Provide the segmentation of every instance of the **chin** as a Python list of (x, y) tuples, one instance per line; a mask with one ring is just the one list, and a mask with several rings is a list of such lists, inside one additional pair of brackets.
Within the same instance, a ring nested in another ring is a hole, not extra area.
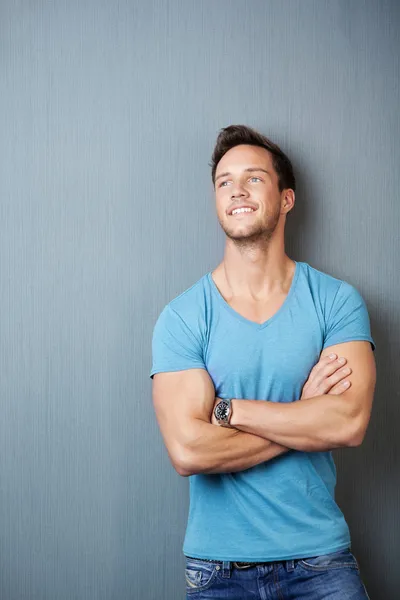
[(238, 242), (242, 242), (249, 241), (255, 242), (261, 239), (265, 240), (269, 240), (273, 235), (275, 231), (277, 226), (277, 222), (263, 226), (261, 225), (256, 225), (252, 227), (242, 227), (226, 228), (221, 225), (222, 228), (227, 237), (234, 241)]
[(252, 240), (256, 239), (266, 234), (267, 232), (263, 230), (257, 229), (258, 230), (238, 231), (225, 230), (225, 234), (231, 239), (235, 241), (239, 241)]

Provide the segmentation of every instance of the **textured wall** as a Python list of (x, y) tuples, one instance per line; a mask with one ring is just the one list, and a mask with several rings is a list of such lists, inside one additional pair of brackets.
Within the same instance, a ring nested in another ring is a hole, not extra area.
[(162, 306), (221, 261), (225, 238), (217, 222), (208, 163), (218, 129), (232, 123), (247, 123), (271, 136), (292, 158), (299, 182), (296, 206), (287, 228), (287, 254), (356, 285), (367, 301), (377, 348), (378, 382), (371, 424), (362, 447), (334, 452), (338, 469), (337, 498), (349, 522), (356, 553), (372, 600), (397, 600), (400, 583), (399, 365), (399, 132), (399, 5), (396, 0), (144, 1), (0, 1), (0, 311), (0, 597), (4, 600), (176, 600), (184, 597), (184, 561), (181, 549), (188, 510), (188, 480), (178, 476), (169, 463), (155, 418), (151, 398), (151, 333)]

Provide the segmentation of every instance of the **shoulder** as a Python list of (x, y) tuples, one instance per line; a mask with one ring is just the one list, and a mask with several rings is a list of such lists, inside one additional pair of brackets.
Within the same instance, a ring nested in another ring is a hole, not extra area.
[(198, 313), (203, 303), (204, 303), (207, 277), (207, 274), (205, 274), (193, 284), (171, 300), (170, 300), (166, 306), (171, 310), (177, 313), (183, 317), (188, 316), (194, 313)]
[(318, 301), (323, 313), (325, 329), (324, 336), (324, 348), (336, 344), (358, 340), (370, 341), (374, 350), (375, 344), (371, 334), (369, 315), (365, 301), (357, 288), (348, 282), (318, 270), (305, 263), (305, 270), (311, 292)]
[(332, 275), (317, 269), (308, 263), (302, 262), (303, 271), (307, 280), (311, 287), (322, 292), (333, 294), (337, 292), (343, 282), (344, 281)]
[(202, 278), (196, 282), (166, 304), (159, 315), (154, 326), (152, 340), (152, 346), (153, 364), (151, 372), (151, 377), (158, 372), (175, 371), (196, 368), (205, 368), (203, 356), (204, 341), (205, 337), (202, 315), (202, 304), (201, 299), (204, 294)]
[(358, 302), (362, 301), (361, 294), (355, 286), (349, 282), (317, 269), (306, 263), (302, 263), (304, 273), (308, 284), (313, 296), (318, 298), (326, 317), (333, 305), (344, 300)]
[(193, 332), (201, 330), (205, 312), (207, 289), (207, 273), (198, 280), (176, 296), (171, 299), (163, 308), (157, 319), (156, 326), (171, 324), (172, 327), (175, 324), (179, 326), (184, 326)]

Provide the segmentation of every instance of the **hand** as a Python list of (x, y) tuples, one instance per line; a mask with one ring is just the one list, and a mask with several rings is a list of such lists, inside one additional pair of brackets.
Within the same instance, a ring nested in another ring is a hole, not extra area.
[[(303, 387), (300, 400), (328, 393), (338, 395), (350, 388), (351, 384), (348, 378), (352, 370), (346, 365), (347, 359), (343, 357), (340, 359), (344, 362), (340, 362), (335, 353), (335, 358), (330, 358), (329, 355), (321, 358), (311, 371), (308, 379)], [(348, 385), (342, 385), (343, 381), (347, 381)]]

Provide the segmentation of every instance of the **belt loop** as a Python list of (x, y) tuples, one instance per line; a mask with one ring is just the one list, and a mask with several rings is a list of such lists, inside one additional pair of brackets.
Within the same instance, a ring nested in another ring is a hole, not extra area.
[(227, 578), (229, 578), (230, 577), (231, 561), (223, 561), (222, 573), (222, 577)]
[(294, 560), (292, 559), (286, 561), (286, 569), (289, 573), (289, 571), (293, 571), (295, 567), (294, 566)]

